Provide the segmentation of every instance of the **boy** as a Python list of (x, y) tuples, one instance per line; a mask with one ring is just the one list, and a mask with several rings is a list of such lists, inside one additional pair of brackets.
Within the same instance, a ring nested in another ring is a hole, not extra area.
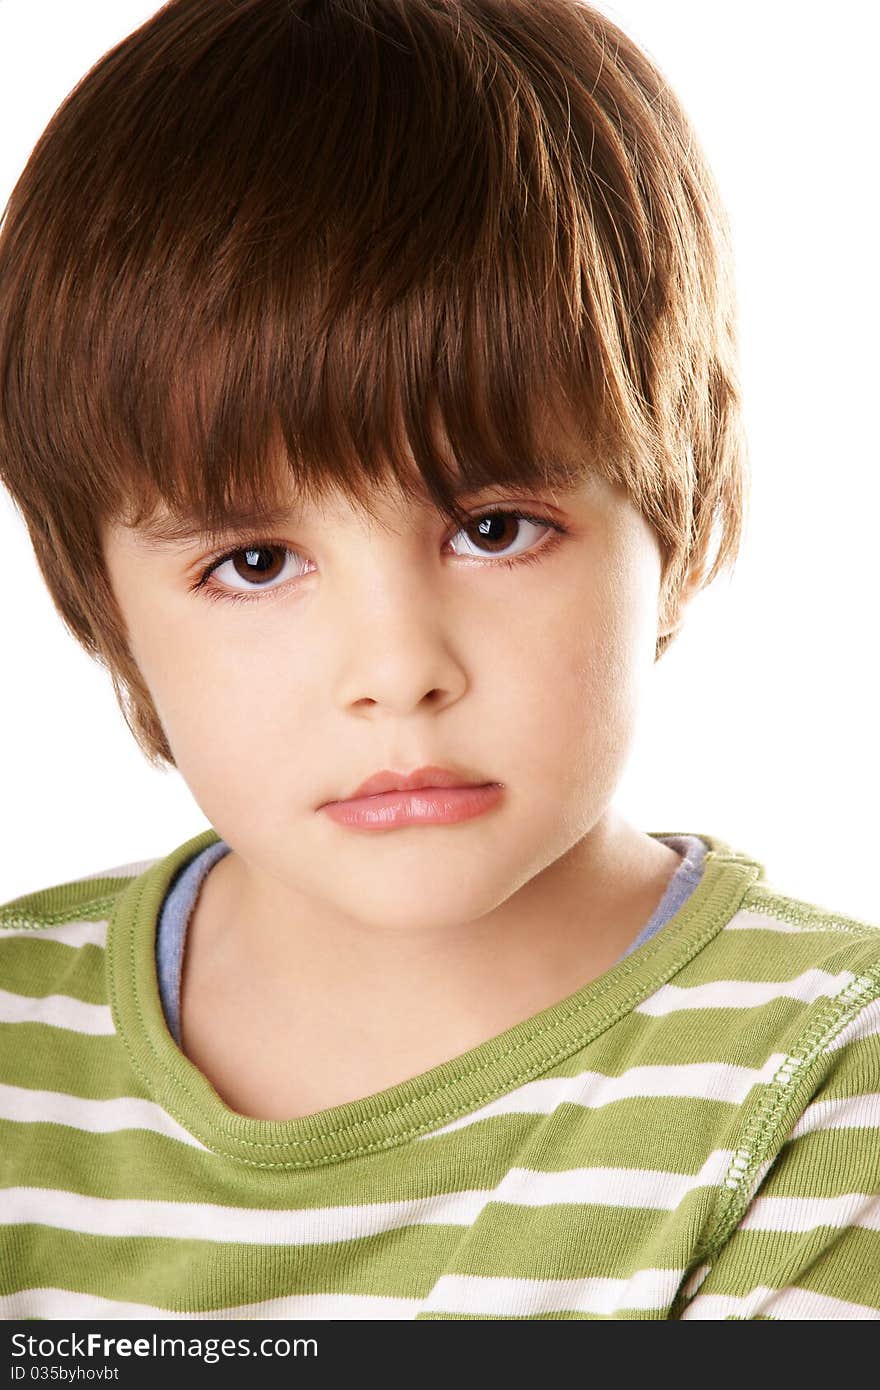
[(728, 235), (711, 177), (681, 107), (648, 59), (601, 14), (571, 0), (173, 0), (95, 65), (54, 116), (13, 193), (0, 242), (0, 465), (58, 610), (76, 638), (107, 667), (130, 728), (152, 763), (177, 767), (213, 826), (157, 861), (124, 866), (23, 896), (1, 909), (0, 1315), (7, 1318), (635, 1319), (880, 1317), (877, 1109), (880, 1076), (879, 929), (773, 891), (757, 861), (709, 834), (640, 832), (612, 808), (646, 683), (687, 604), (737, 553), (746, 496)]

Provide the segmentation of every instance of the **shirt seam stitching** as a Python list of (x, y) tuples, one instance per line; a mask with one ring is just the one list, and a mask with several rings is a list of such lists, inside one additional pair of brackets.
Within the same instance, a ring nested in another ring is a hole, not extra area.
[(741, 1138), (733, 1150), (733, 1156), (723, 1179), (724, 1190), (713, 1225), (691, 1259), (692, 1267), (707, 1267), (698, 1287), (689, 1297), (677, 1299), (672, 1316), (677, 1317), (699, 1294), (702, 1286), (755, 1195), (754, 1180), (778, 1131), (780, 1121), (789, 1105), (797, 1085), (823, 1057), (830, 1041), (880, 997), (880, 969), (878, 965), (857, 976), (826, 1002), (796, 1040), (769, 1084), (760, 1095), (740, 1131)]

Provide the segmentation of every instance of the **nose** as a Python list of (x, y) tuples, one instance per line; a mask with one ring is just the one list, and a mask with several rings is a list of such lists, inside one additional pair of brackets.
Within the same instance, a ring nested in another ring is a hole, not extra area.
[(368, 715), (382, 710), (401, 716), (423, 708), (441, 709), (459, 698), (467, 686), (467, 674), (457, 647), (450, 606), (443, 604), (436, 575), (417, 575), (411, 566), (387, 566), (380, 570), (374, 559), (370, 580), (354, 595), (337, 596), (346, 616), (341, 623), (336, 698), (340, 708)]

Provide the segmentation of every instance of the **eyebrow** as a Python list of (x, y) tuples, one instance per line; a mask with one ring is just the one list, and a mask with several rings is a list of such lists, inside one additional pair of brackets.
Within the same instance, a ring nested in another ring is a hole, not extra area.
[(138, 540), (148, 549), (190, 542), (211, 543), (246, 532), (278, 527), (290, 521), (294, 508), (280, 507), (259, 509), (231, 508), (219, 529), (210, 529), (200, 517), (171, 515), (162, 516), (145, 523), (133, 529)]
[[(299, 515), (295, 504), (271, 507), (253, 508), (230, 506), (220, 528), (212, 529), (206, 526), (203, 518), (195, 515), (164, 515), (145, 522), (133, 529), (138, 541), (146, 550), (197, 542), (203, 545), (221, 544), (225, 539), (284, 527)], [(514, 479), (496, 478), (480, 487), (454, 489), (454, 496), (457, 503), (495, 490), (518, 487), (526, 490), (532, 484)], [(571, 495), (589, 479), (583, 476), (569, 480), (563, 479), (552, 484), (552, 490)], [(431, 506), (431, 498), (425, 492), (422, 500)], [(542, 487), (547, 485), (536, 482), (534, 486)]]

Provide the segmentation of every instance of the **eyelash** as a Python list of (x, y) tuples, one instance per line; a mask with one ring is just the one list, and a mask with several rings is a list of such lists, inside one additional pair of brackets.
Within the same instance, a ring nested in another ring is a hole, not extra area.
[[(287, 584), (268, 588), (255, 587), (253, 592), (229, 590), (208, 583), (213, 572), (227, 561), (249, 550), (273, 549), (286, 551), (289, 555), (296, 552), (280, 541), (262, 540), (248, 542), (211, 560), (191, 587), (191, 592), (199, 592), (212, 601), (231, 602), (258, 602), (287, 590)], [(475, 514), (472, 520), (475, 524), (488, 516), (496, 515), (510, 517), (548, 527), (557, 534), (546, 539), (535, 548), (514, 557), (487, 559), (491, 567), (502, 566), (510, 569), (519, 564), (540, 563), (548, 552), (554, 550), (567, 532), (567, 528), (548, 517), (530, 514), (517, 508), (497, 508)]]

